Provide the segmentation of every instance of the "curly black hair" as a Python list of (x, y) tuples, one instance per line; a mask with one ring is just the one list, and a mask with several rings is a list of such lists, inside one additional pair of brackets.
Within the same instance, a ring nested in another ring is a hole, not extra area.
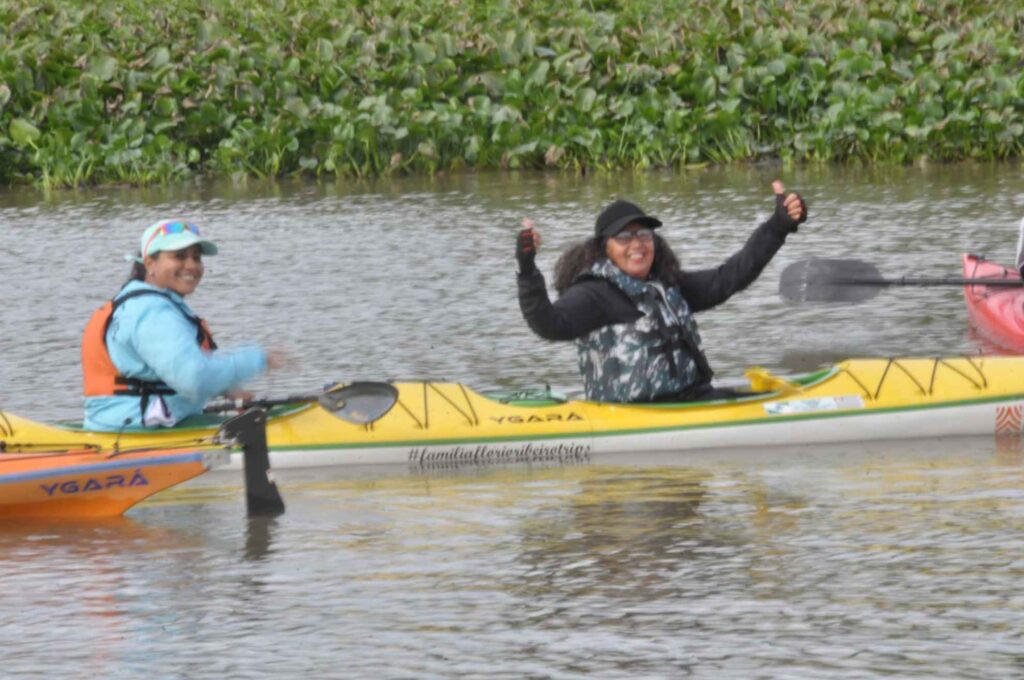
[[(592, 237), (569, 247), (559, 258), (554, 269), (555, 276), (554, 283), (556, 291), (561, 295), (573, 284), (578, 277), (590, 270), (594, 263), (606, 257), (606, 238)], [(678, 259), (666, 241), (655, 233), (653, 242), (655, 255), (649, 278), (657, 279), (665, 285), (675, 285), (681, 273)]]

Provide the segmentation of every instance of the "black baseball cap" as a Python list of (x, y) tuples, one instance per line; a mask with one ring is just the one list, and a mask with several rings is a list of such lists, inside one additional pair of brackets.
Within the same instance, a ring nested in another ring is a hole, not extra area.
[(636, 205), (626, 200), (616, 200), (604, 209), (597, 218), (595, 225), (595, 234), (597, 238), (601, 238), (613, 236), (629, 225), (634, 223), (654, 229), (661, 226), (662, 222), (656, 218), (647, 215)]

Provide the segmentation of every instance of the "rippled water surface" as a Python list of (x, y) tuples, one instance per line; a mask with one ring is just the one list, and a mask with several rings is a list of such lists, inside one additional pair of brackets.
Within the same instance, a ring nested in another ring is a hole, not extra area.
[[(1020, 441), (983, 438), (781, 450), (708, 452), (562, 467), (286, 470), (279, 477), (289, 511), (276, 520), (247, 520), (238, 476), (220, 471), (158, 496), (117, 521), (86, 524), (9, 524), (0, 526), (0, 664), (3, 676), (320, 677), (1012, 677), (1024, 674), (1024, 463)], [(478, 387), (551, 385), (578, 390), (574, 350), (538, 340), (523, 325), (515, 299), (513, 241), (521, 216), (533, 216), (545, 238), (538, 264), (548, 274), (561, 249), (590, 232), (594, 216), (614, 195), (628, 196), (665, 221), (665, 235), (688, 268), (714, 263), (732, 252), (772, 207), (769, 185), (779, 169), (766, 167), (575, 178), (532, 174), (478, 175), (382, 183), (100, 190), (42, 196), (23, 190), (0, 193), (0, 268), (4, 329), (0, 342), (0, 408), (42, 420), (79, 416), (78, 336), (90, 311), (118, 289), (142, 228), (160, 216), (185, 215), (199, 222), (221, 247), (191, 304), (210, 321), (222, 346), (255, 340), (289, 353), (300, 362), (292, 371), (262, 378), (254, 389), (269, 396), (313, 389), (330, 380), (445, 377)], [(954, 354), (989, 350), (968, 328), (959, 288), (892, 289), (861, 305), (791, 305), (777, 298), (777, 277), (786, 264), (808, 256), (855, 257), (875, 262), (884, 275), (958, 276), (958, 253), (971, 250), (1011, 263), (1024, 202), (1020, 166), (966, 165), (872, 170), (811, 168), (781, 175), (807, 198), (812, 215), (750, 289), (699, 319), (712, 364), (724, 380), (738, 379), (749, 363), (792, 372), (851, 355)]]

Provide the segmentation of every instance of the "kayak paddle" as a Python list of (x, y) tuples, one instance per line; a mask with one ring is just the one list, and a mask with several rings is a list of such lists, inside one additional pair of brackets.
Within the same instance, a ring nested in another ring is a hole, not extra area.
[(257, 399), (209, 404), (203, 411), (213, 413), (231, 411), (241, 411), (255, 407), (267, 409), (275, 406), (315, 402), (338, 418), (354, 424), (367, 424), (375, 421), (382, 417), (394, 406), (398, 398), (398, 390), (388, 382), (355, 382), (342, 387), (330, 387), (321, 393), (309, 395), (296, 395), (272, 399)]
[(974, 278), (882, 278), (877, 268), (871, 263), (852, 259), (811, 258), (790, 264), (784, 269), (780, 278), (779, 292), (786, 299), (796, 302), (859, 302), (874, 298), (882, 288), (894, 286), (962, 286), (975, 284), (990, 287), (1024, 287), (1024, 281), (1016, 279)]
[(276, 516), (285, 512), (283, 499), (270, 473), (269, 453), (266, 434), (266, 411), (262, 408), (254, 407), (224, 422), (216, 437), (221, 443), (242, 447), (247, 509), (249, 516)]

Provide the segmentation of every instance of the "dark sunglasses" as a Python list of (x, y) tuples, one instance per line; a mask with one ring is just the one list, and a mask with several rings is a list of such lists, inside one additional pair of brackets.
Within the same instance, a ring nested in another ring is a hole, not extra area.
[(622, 245), (627, 245), (635, 238), (642, 242), (652, 242), (654, 237), (654, 233), (652, 229), (648, 228), (640, 228), (633, 231), (628, 230), (624, 230), (616, 234), (612, 237), (616, 242)]

